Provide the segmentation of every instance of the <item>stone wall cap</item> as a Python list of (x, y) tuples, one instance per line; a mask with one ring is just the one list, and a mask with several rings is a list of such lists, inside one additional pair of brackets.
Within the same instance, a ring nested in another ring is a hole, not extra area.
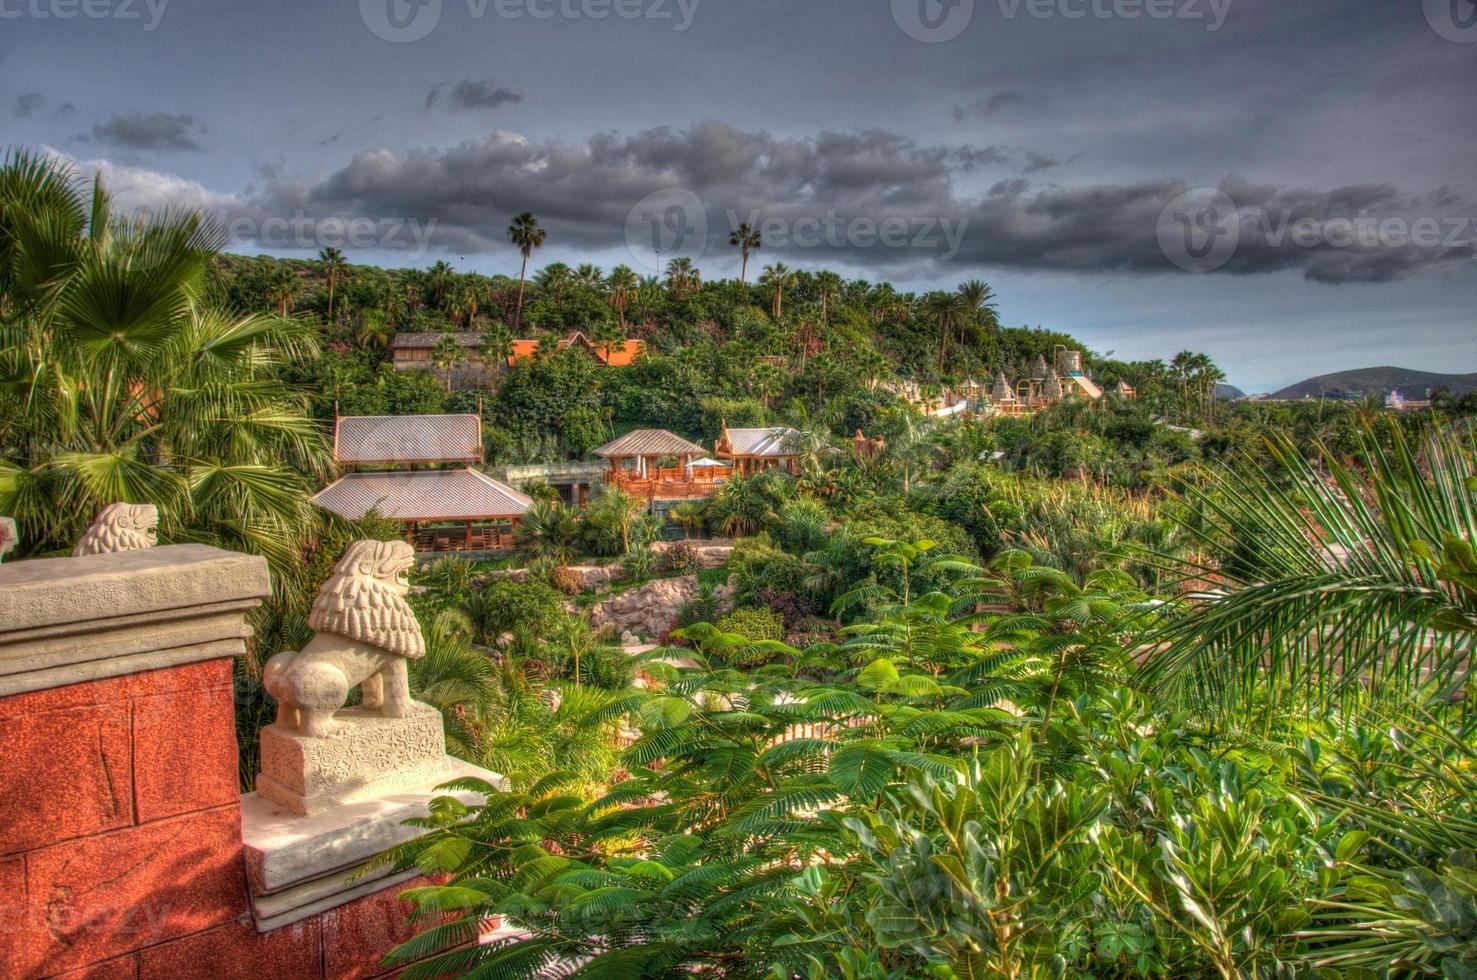
[(0, 643), (8, 633), (225, 603), (255, 602), (270, 594), (270, 578), (263, 558), (235, 553), (200, 544), (184, 544), (90, 556), (31, 560), (0, 565)]

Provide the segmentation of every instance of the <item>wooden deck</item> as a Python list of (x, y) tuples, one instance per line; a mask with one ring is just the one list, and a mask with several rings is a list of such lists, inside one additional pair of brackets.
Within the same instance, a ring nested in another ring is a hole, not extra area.
[(605, 474), (606, 482), (632, 495), (650, 500), (678, 500), (703, 499), (713, 496), (728, 478), (704, 475), (700, 470), (690, 474), (681, 467), (649, 469), (645, 479), (623, 470), (609, 471)]

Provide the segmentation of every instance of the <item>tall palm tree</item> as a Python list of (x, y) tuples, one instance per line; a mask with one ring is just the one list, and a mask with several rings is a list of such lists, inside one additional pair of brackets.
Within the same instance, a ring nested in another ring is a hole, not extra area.
[[(1395, 424), (1385, 430), (1365, 429), (1351, 465), (1323, 446), (1324, 477), (1284, 435), (1270, 441), (1276, 472), (1215, 470), (1204, 487), (1191, 487), (1186, 495), (1204, 521), (1188, 528), (1204, 558), (1155, 557), (1195, 588), (1170, 606), (1164, 625), (1148, 638), (1154, 650), (1143, 670), (1150, 687), (1202, 706), (1224, 708), (1255, 694), (1279, 703), (1298, 696), (1328, 703), (1357, 688), (1397, 699), (1418, 688), (1444, 700), (1471, 679), (1477, 620), (1477, 499), (1477, 440), (1472, 429), (1432, 433), (1418, 451)], [(1208, 593), (1202, 584), (1209, 577), (1225, 585)]]
[(759, 281), (760, 285), (771, 290), (771, 315), (777, 320), (782, 316), (784, 293), (795, 284), (796, 274), (781, 262), (765, 267)]
[(939, 368), (941, 375), (945, 371), (948, 349), (955, 327), (965, 318), (967, 310), (964, 298), (958, 293), (935, 292), (930, 294), (924, 301), (924, 313), (937, 324), (940, 336), (939, 359)]
[(1196, 354), (1188, 350), (1182, 350), (1171, 359), (1169, 367), (1180, 385), (1182, 410), (1187, 414), (1189, 413), (1189, 393), (1190, 381), (1196, 366)]
[(733, 232), (730, 237), (730, 244), (741, 249), (741, 284), (746, 284), (747, 265), (752, 251), (758, 251), (762, 246), (762, 235), (746, 223), (741, 223)]
[(638, 277), (630, 267), (623, 264), (615, 267), (611, 272), (606, 282), (609, 293), (609, 304), (617, 311), (621, 329), (623, 332), (627, 329), (626, 314), (639, 283)]
[(348, 270), (348, 265), (343, 255), (337, 248), (326, 247), (319, 252), (319, 260), (323, 264), (328, 286), (328, 318), (331, 322), (333, 318), (333, 308), (336, 286), (339, 280)]
[(537, 219), (531, 212), (523, 212), (514, 218), (508, 229), (509, 240), (519, 249), (522, 259), (515, 315), (513, 326), (515, 330), (521, 327), (521, 317), (528, 262), (533, 251), (543, 245), (547, 237), (547, 231), (539, 226)]
[(270, 315), (242, 315), (209, 304), (207, 279), (226, 234), (192, 211), (169, 212), (134, 224), (116, 218), (100, 180), (80, 186), (70, 168), (45, 158), (12, 152), (0, 164), (0, 288), (8, 307), (0, 326), (0, 447), (0, 512), (17, 517), (28, 545), (40, 551), (68, 546), (102, 506), (115, 501), (155, 503), (166, 539), (208, 541), (267, 557), (280, 596), (290, 593), (308, 541), (320, 525), (308, 499), (308, 479), (325, 477), (330, 467), (325, 439), (309, 417), (307, 395), (277, 380), (278, 370), (316, 355), (316, 331), (303, 321)]

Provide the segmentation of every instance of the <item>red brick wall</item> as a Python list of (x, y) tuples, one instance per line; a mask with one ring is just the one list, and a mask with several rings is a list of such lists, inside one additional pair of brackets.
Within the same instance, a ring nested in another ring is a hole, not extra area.
[(224, 659), (0, 698), (0, 977), (137, 978), (364, 978), (382, 975), (381, 955), (410, 936), (407, 908), (394, 894), (419, 882), (400, 885), (271, 933), (259, 935), (250, 919), (242, 849), (231, 664)]

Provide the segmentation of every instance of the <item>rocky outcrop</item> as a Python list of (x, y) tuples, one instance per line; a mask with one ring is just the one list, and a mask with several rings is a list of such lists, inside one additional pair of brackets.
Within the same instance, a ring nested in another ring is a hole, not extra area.
[[(633, 637), (659, 637), (678, 626), (681, 607), (692, 600), (698, 593), (697, 576), (691, 575), (651, 581), (640, 587), (597, 603), (589, 609), (590, 621), (596, 627), (610, 626), (615, 635), (629, 634)], [(718, 587), (717, 594), (722, 609), (732, 604), (732, 588), (726, 585)]]
[(691, 540), (657, 542), (652, 547), (653, 553), (660, 557), (672, 548), (685, 545), (690, 546), (697, 559), (699, 567), (707, 569), (720, 567), (726, 563), (734, 548), (734, 541), (727, 539), (697, 539)]

